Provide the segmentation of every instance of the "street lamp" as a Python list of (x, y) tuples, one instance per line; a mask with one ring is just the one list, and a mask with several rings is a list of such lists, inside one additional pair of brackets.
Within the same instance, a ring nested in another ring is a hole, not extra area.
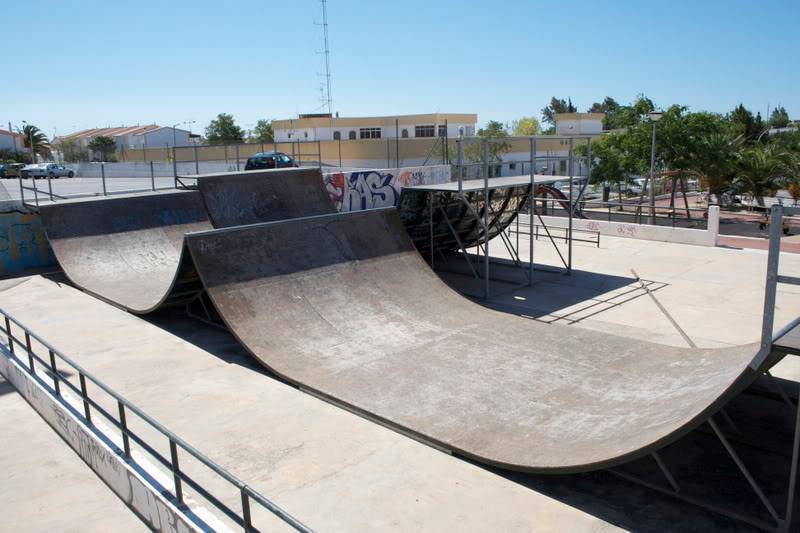
[(176, 127), (182, 125), (186, 125), (193, 124), (196, 122), (193, 120), (191, 121), (186, 121), (172, 125), (173, 135), (173, 147), (177, 147), (176, 132)]
[(654, 111), (647, 114), (652, 124), (652, 133), (651, 152), (650, 163), (649, 186), (649, 192), (650, 210), (648, 220), (648, 224), (655, 225), (655, 198), (654, 175), (655, 154), (656, 136), (656, 122), (662, 118), (664, 112), (658, 112)]

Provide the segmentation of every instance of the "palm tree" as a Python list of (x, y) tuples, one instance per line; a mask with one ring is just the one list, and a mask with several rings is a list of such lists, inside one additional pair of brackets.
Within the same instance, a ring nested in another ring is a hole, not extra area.
[(31, 142), (33, 145), (32, 154), (37, 154), (45, 158), (51, 157), (51, 147), (46, 135), (41, 130), (35, 126), (27, 123), (22, 129), (17, 131), (23, 136), (24, 147), (31, 149)]
[(734, 184), (738, 185), (743, 191), (752, 195), (759, 205), (763, 205), (763, 196), (772, 193), (791, 170), (792, 162), (792, 154), (779, 146), (772, 144), (764, 145), (758, 144), (741, 151), (734, 165)]

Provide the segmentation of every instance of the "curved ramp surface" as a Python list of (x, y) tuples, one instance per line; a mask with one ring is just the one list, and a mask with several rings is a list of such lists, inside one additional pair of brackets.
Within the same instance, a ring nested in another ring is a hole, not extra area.
[(326, 190), (321, 172), (316, 168), (296, 168), (292, 169), (263, 170), (229, 173), (197, 175), (197, 186), (205, 201), (209, 216), (214, 226), (218, 228), (303, 217), (337, 212)]
[(384, 209), (292, 220), (187, 235), (187, 243), (209, 295), (229, 328), (252, 354), (274, 372), (321, 395), (479, 461), (518, 470), (548, 473), (586, 471), (625, 462), (671, 442), (703, 421), (759, 374), (748, 367), (757, 351), (757, 345), (717, 350), (692, 350), (663, 346), (565, 326), (550, 325), (486, 309), (451, 291), (424, 263), (407, 235), (396, 210)]
[(185, 232), (211, 229), (202, 199), (197, 191), (127, 196), (50, 204), (39, 208), (50, 244), (64, 272), (76, 286), (101, 298), (135, 313), (148, 313), (162, 305), (184, 303), (194, 298), (202, 289), (190, 261), (183, 260), (183, 241)]

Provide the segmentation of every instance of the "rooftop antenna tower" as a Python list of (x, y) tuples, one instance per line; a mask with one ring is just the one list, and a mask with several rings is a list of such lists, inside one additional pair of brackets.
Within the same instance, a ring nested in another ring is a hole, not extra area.
[(331, 80), (330, 67), (330, 55), (328, 30), (327, 9), (327, 0), (320, 0), (322, 7), (324, 44), (325, 70), (326, 91), (326, 95), (324, 103), (327, 108), (327, 113), (332, 114)]

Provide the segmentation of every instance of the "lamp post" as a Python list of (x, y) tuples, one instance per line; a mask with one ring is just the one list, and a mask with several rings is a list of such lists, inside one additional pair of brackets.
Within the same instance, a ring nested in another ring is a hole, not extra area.
[(182, 125), (188, 125), (196, 123), (193, 119), (192, 121), (186, 121), (172, 125), (171, 127), (173, 131), (173, 147), (177, 147), (176, 131), (176, 127)]
[(656, 138), (656, 122), (662, 118), (664, 112), (654, 112), (647, 113), (652, 124), (652, 133), (651, 152), (650, 163), (649, 186), (649, 197), (650, 207), (648, 220), (648, 224), (655, 225), (655, 198), (654, 175), (655, 154)]

